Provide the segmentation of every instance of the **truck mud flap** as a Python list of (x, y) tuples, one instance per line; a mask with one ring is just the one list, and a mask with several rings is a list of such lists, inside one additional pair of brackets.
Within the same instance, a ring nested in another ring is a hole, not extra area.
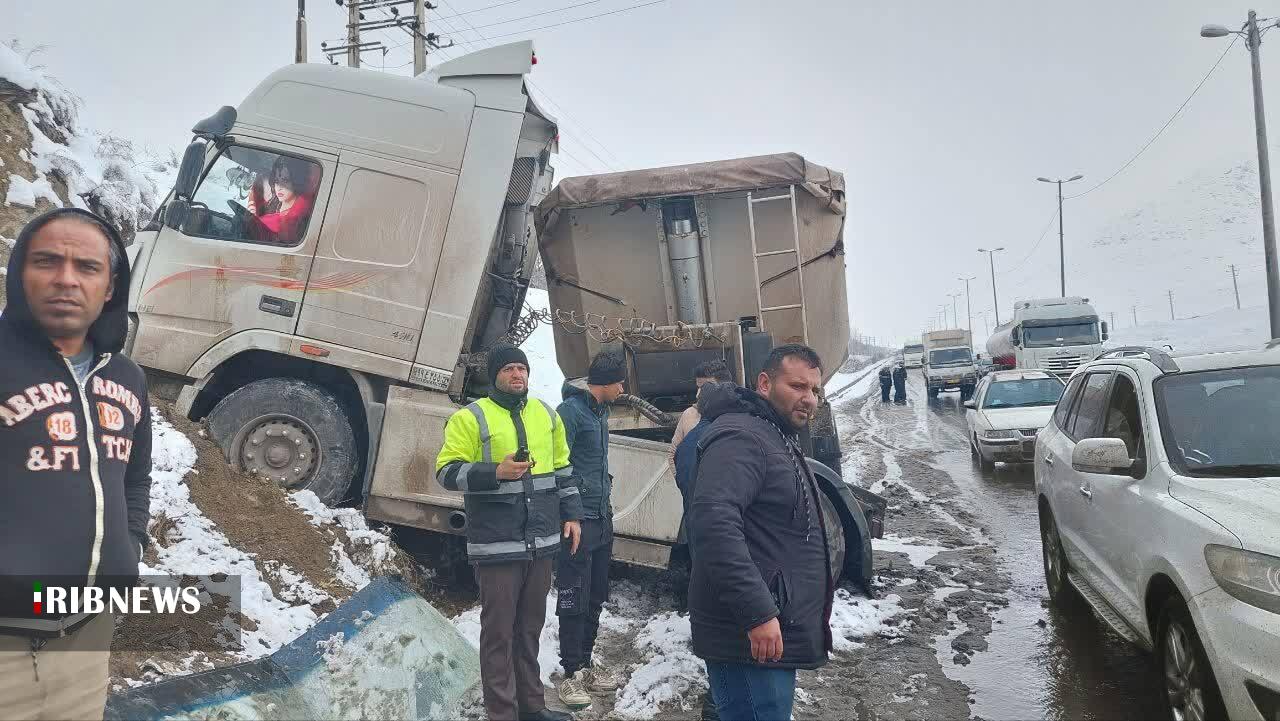
[(871, 539), (883, 537), (884, 519), (888, 503), (886, 499), (874, 493), (847, 483), (840, 475), (820, 462), (810, 458), (808, 462), (821, 488), (835, 504), (845, 526), (846, 546), (844, 577), (851, 581), (870, 597), (875, 597), (871, 581), (873, 573)]
[(112, 695), (106, 704), (105, 720), (193, 718), (252, 720), (263, 719), (363, 719), (367, 718), (434, 719), (458, 717), (461, 697), (480, 680), (478, 653), (435, 608), (400, 581), (385, 577), (376, 579), (299, 638), (266, 657), (254, 661), (167, 680)]

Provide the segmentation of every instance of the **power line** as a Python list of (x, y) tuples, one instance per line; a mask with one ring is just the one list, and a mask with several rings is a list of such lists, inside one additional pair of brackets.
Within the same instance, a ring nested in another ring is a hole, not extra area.
[(445, 20), (462, 17), (468, 15), (474, 14), (524, 1), (526, 0), (506, 0), (505, 2), (501, 2), (487, 6), (459, 13), (449, 16), (441, 16), (436, 19)]
[(502, 25), (551, 14), (589, 5), (597, 4), (603, 0), (586, 0), (576, 4), (523, 16), (500, 21), (477, 26), (472, 26), (472, 30), (478, 31), (480, 29)]
[(1132, 157), (1113, 173), (1105, 179), (1087, 190), (1075, 195), (1069, 196), (1064, 199), (1076, 199), (1089, 194), (1100, 188), (1119, 175), (1137, 160), (1148, 148), (1152, 146), (1181, 113), (1216, 70), (1222, 61), (1234, 46), (1239, 36), (1237, 35), (1231, 42), (1188, 96), (1163, 125), (1159, 129)]
[(667, 2), (664, 0), (651, 0), (650, 2), (634, 5), (607, 12), (534, 28), (485, 38), (489, 41), (551, 29), (636, 10)]
[(577, 118), (573, 116), (562, 106), (554, 101), (547, 92), (540, 87), (534, 84), (531, 80), (526, 80), (527, 84), (541, 95), (554, 107), (559, 110), (561, 115), (568, 119), (574, 124), (580, 127), (584, 134), (596, 143), (600, 148), (604, 152), (620, 165), (624, 165), (623, 161), (614, 153), (601, 141), (588, 131), (584, 123), (580, 122)]
[(1043, 241), (1057, 216), (1058, 210), (1055, 208), (1053, 213), (1048, 220), (1042, 231), (1039, 238), (1030, 251), (1021, 261), (1005, 270), (996, 274), (998, 275), (1007, 275), (1015, 271), (1027, 262), (1034, 254)]

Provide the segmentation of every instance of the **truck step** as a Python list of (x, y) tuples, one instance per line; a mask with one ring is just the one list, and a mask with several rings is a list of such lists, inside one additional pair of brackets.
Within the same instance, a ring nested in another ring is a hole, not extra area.
[(1116, 612), (1106, 600), (1088, 583), (1073, 572), (1068, 572), (1068, 579), (1071, 584), (1089, 604), (1095, 613), (1114, 631), (1123, 638), (1131, 643), (1141, 645), (1142, 641), (1120, 614)]

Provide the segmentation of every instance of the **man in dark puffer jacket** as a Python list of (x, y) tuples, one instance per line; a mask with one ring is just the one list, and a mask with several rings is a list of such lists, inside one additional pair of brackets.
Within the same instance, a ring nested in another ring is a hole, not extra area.
[(754, 391), (723, 384), (708, 387), (703, 408), (712, 425), (701, 440), (696, 485), (691, 511), (694, 562), (689, 601), (694, 652), (706, 662), (712, 694), (721, 719), (790, 719), (793, 704), (796, 669), (815, 669), (825, 664), (831, 647), (830, 616), (834, 589), (816, 481), (810, 472), (797, 436), (816, 410), (822, 381), (820, 360), (813, 350), (803, 345), (783, 345), (772, 351)]
[(126, 338), (129, 273), (124, 246), (115, 230), (98, 216), (78, 209), (57, 209), (34, 219), (19, 235), (10, 259), (6, 279), (7, 305), (0, 323), (0, 560), (0, 718), (102, 718), (107, 689), (109, 650), (114, 627), (112, 615), (32, 613), (33, 585), (123, 588), (136, 583), (139, 559), (147, 541), (151, 463), (151, 418), (143, 372), (120, 352)]

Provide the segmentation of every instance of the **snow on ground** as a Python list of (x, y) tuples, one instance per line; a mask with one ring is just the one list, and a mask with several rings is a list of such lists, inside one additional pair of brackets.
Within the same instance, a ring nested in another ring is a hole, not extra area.
[(886, 534), (882, 539), (873, 539), (873, 548), (876, 550), (891, 553), (897, 552), (906, 554), (914, 566), (923, 568), (928, 560), (937, 554), (948, 549), (942, 546), (934, 545), (927, 540), (911, 537), (900, 537), (894, 534)]
[(153, 408), (153, 458), (151, 512), (153, 520), (163, 515), (175, 524), (164, 545), (157, 544), (158, 561), (154, 567), (140, 562), (139, 569), (142, 575), (199, 576), (213, 589), (219, 586), (209, 579), (218, 573), (240, 578), (241, 613), (256, 624), (256, 629), (242, 631), (242, 658), (251, 659), (270, 653), (303, 633), (319, 619), (308, 605), (292, 605), (276, 597), (270, 586), (263, 578), (251, 556), (234, 547), (230, 541), (196, 505), (184, 480), (192, 472), (197, 460), (196, 449), (191, 442), (163, 418), (158, 408)]
[(1267, 311), (1265, 305), (1237, 310), (1232, 308), (1196, 317), (1153, 323), (1147, 323), (1134, 327), (1112, 330), (1112, 337), (1106, 346), (1113, 347), (1132, 345), (1156, 347), (1171, 345), (1175, 355), (1182, 355), (1250, 349), (1255, 350), (1261, 349), (1270, 335)]
[(856, 398), (868, 392), (877, 381), (877, 371), (883, 363), (876, 363), (851, 371), (845, 371), (837, 372), (824, 386), (829, 400), (845, 397)]
[(337, 567), (339, 580), (354, 590), (359, 590), (371, 581), (369, 569), (379, 574), (393, 555), (391, 539), (383, 533), (370, 529), (362, 512), (357, 508), (329, 508), (311, 491), (303, 490), (289, 494), (289, 501), (303, 511), (315, 526), (336, 525), (344, 530), (360, 563), (354, 563), (343, 543), (336, 540), (331, 550), (331, 558)]
[(705, 664), (692, 653), (690, 622), (688, 616), (670, 612), (653, 615), (636, 636), (634, 647), (644, 661), (631, 672), (628, 682), (620, 691), (614, 710), (619, 717), (626, 719), (652, 719), (658, 712), (662, 704), (680, 699), (682, 708), (689, 708), (685, 700), (692, 690), (705, 688), (707, 683)]
[(833, 639), (833, 647), (836, 652), (852, 651), (863, 646), (860, 640), (873, 636), (897, 636), (906, 630), (906, 625), (891, 626), (885, 623), (905, 610), (899, 605), (900, 597), (892, 594), (882, 599), (872, 599), (855, 595), (844, 589), (838, 589), (835, 595), (831, 618), (831, 628)]

